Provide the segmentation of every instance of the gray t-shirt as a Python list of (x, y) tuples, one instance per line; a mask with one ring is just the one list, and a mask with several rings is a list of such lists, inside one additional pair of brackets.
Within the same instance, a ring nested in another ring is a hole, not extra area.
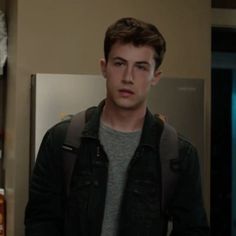
[(99, 135), (100, 141), (109, 160), (108, 178), (106, 199), (104, 212), (104, 216), (101, 236), (115, 236), (117, 231), (118, 223), (119, 212), (121, 200), (126, 178), (126, 174), (128, 165), (138, 145), (140, 138), (141, 134), (141, 130), (132, 132), (121, 132), (105, 126), (101, 121), (100, 126)]

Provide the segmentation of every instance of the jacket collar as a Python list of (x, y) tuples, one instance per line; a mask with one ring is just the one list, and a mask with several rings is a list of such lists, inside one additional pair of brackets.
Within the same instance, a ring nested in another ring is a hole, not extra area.
[(140, 143), (140, 145), (147, 146), (148, 146), (154, 149), (158, 146), (160, 139), (164, 126), (163, 121), (162, 121), (158, 118), (154, 117), (154, 115), (147, 109), (146, 113), (143, 127), (142, 132)]
[[(157, 148), (157, 145), (159, 142), (164, 125), (163, 126), (163, 121), (157, 118), (147, 109), (146, 113), (143, 127), (140, 141), (140, 145), (143, 146), (148, 146), (154, 149)], [(88, 120), (83, 131), (82, 136), (87, 138), (98, 139), (99, 137), (99, 132), (100, 118), (104, 104), (105, 104), (105, 100), (104, 100), (95, 108), (94, 108), (88, 118)]]
[(97, 139), (98, 139), (99, 135), (99, 133), (100, 117), (103, 109), (104, 103), (105, 105), (105, 100), (104, 100), (100, 102), (100, 103), (97, 107), (93, 108), (91, 108), (92, 110), (89, 115), (89, 117), (86, 117), (87, 122), (86, 123), (85, 127), (82, 133), (82, 137)]

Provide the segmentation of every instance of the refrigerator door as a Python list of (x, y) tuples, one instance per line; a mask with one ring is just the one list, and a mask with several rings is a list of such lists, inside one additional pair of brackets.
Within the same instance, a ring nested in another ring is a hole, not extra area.
[(149, 96), (148, 104), (151, 111), (155, 113), (160, 113), (166, 116), (168, 122), (175, 127), (178, 132), (183, 135), (195, 145), (198, 150), (199, 155), (201, 160), (203, 156), (204, 132), (204, 79), (184, 79), (162, 78), (157, 86), (152, 89)]
[(105, 96), (105, 80), (102, 76), (96, 75), (80, 75), (58, 74), (37, 74), (32, 76), (32, 101), (31, 112), (32, 116), (31, 123), (31, 150), (32, 164), (34, 163), (40, 144), (44, 135), (48, 129), (60, 121), (64, 119), (67, 115), (74, 114), (91, 106), (97, 105)]

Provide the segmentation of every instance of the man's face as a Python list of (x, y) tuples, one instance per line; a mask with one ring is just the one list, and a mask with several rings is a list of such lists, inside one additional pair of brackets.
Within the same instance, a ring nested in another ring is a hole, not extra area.
[(160, 76), (160, 72), (157, 70), (155, 70), (154, 49), (148, 46), (141, 46), (137, 47), (132, 44), (122, 44), (118, 42), (113, 45), (109, 54), (108, 61), (102, 60), (101, 63), (101, 67), (103, 74), (106, 79), (107, 91), (107, 101), (114, 106), (124, 109), (137, 109), (146, 107), (146, 101), (149, 90), (152, 85), (156, 85), (159, 80)]

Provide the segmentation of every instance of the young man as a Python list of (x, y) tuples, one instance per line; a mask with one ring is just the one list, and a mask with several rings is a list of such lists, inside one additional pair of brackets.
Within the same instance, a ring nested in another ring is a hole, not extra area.
[(202, 199), (200, 174), (198, 160), (195, 148), (189, 142), (178, 136), (178, 151), (179, 161), (177, 171), (180, 176), (176, 185), (174, 193), (166, 209), (162, 209), (162, 176), (159, 145), (164, 124), (160, 119), (154, 117), (147, 108), (147, 96), (151, 87), (157, 84), (160, 78), (159, 68), (165, 52), (165, 41), (163, 37), (154, 25), (131, 18), (122, 18), (109, 27), (106, 33), (104, 44), (104, 50), (105, 58), (101, 60), (101, 70), (106, 81), (107, 93), (105, 100), (101, 102), (99, 106), (91, 111), (81, 137), (80, 147), (77, 151), (77, 157), (70, 184), (69, 197), (65, 193), (62, 150), (69, 121), (65, 121), (57, 125), (48, 131), (43, 140), (37, 159), (30, 187), (30, 194), (25, 216), (26, 236), (57, 236), (61, 235), (72, 236), (110, 236), (114, 235), (125, 236), (148, 236), (166, 236), (167, 220), (171, 218), (173, 222), (172, 236), (203, 236), (208, 235), (208, 228)]

